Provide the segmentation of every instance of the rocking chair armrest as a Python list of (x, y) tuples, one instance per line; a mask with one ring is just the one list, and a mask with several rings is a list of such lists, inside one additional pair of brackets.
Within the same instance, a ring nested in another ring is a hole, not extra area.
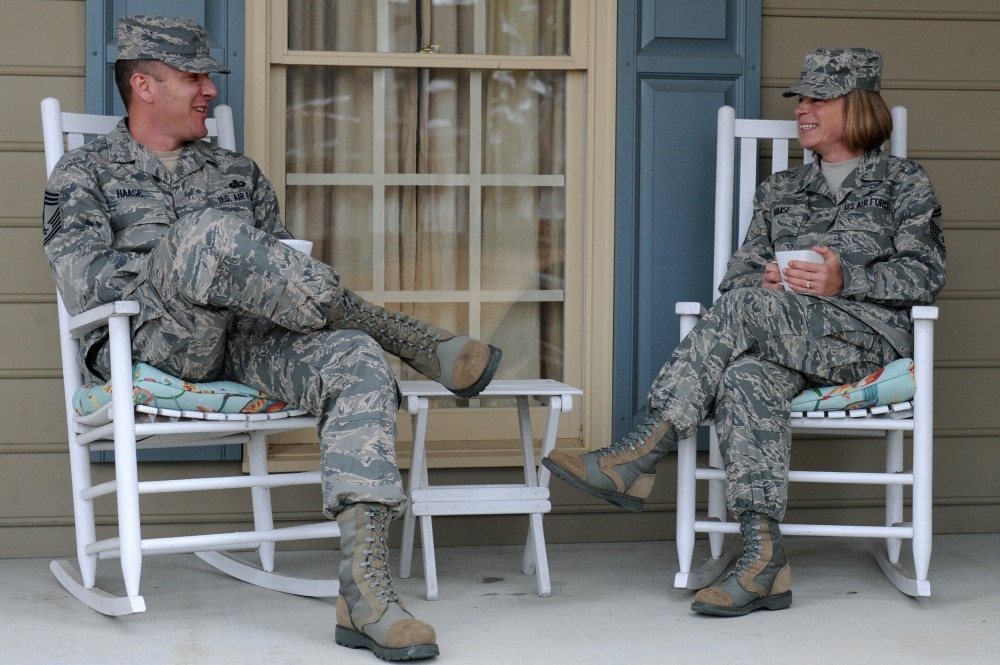
[(675, 304), (675, 313), (679, 316), (680, 322), (680, 338), (683, 339), (697, 323), (700, 318), (707, 314), (708, 310), (699, 302), (683, 301)]
[(686, 301), (677, 302), (675, 306), (675, 313), (680, 316), (693, 316), (700, 317), (705, 315), (708, 311), (700, 302)]
[(918, 387), (914, 400), (917, 417), (925, 421), (924, 428), (929, 429), (932, 425), (933, 384), (934, 348), (934, 324), (938, 317), (938, 306), (914, 306), (911, 310), (911, 316), (913, 324), (913, 341), (914, 377)]
[(78, 338), (96, 328), (108, 325), (109, 321), (115, 317), (130, 317), (138, 314), (141, 306), (135, 301), (116, 301), (93, 308), (75, 316), (70, 317), (68, 327), (71, 335)]

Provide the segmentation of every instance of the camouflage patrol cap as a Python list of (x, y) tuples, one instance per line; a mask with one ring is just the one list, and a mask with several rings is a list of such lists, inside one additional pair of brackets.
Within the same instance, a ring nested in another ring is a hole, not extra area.
[(878, 52), (863, 48), (821, 48), (806, 54), (799, 81), (784, 92), (783, 97), (800, 95), (817, 99), (831, 99), (842, 96), (855, 89), (879, 91), (882, 66), (882, 57)]
[(123, 17), (117, 22), (118, 60), (157, 60), (185, 72), (206, 73), (212, 72), (229, 73), (228, 69), (210, 55), (208, 33), (201, 25), (189, 18), (174, 18), (137, 15)]

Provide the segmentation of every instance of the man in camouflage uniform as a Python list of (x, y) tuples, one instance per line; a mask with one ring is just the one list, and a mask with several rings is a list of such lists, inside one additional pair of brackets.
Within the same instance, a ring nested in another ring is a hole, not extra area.
[[(370, 304), (343, 287), (335, 270), (279, 242), (292, 237), (282, 224), (275, 192), (256, 164), (247, 157), (205, 144), (207, 110), (217, 91), (208, 73), (229, 71), (209, 55), (207, 31), (192, 20), (136, 16), (119, 20), (116, 80), (129, 114), (111, 133), (65, 155), (51, 175), (45, 196), (44, 245), (62, 298), (72, 314), (115, 300), (138, 300), (143, 306), (132, 324), (134, 359), (191, 381), (229, 379), (260, 389), (318, 415), (325, 512), (340, 523), (342, 555), (336, 638), (341, 645), (370, 648), (380, 657), (395, 660), (427, 658), (439, 654), (434, 629), (409, 614), (393, 591), (387, 567), (387, 522), (404, 510), (406, 500), (395, 458), (395, 426), (400, 394), (383, 348), (464, 398), (476, 395), (489, 383), (501, 358), (499, 349)], [(108, 379), (107, 332), (99, 329), (84, 339), (79, 363), (90, 376)]]
[[(727, 508), (741, 522), (745, 555), (722, 580), (696, 594), (693, 610), (728, 617), (760, 609), (781, 609), (791, 604), (790, 571), (783, 553), (778, 525), (785, 513), (790, 452), (790, 399), (806, 387), (854, 382), (897, 358), (913, 355), (910, 306), (934, 302), (945, 281), (945, 250), (940, 224), (940, 207), (925, 171), (914, 162), (886, 155), (880, 148), (891, 132), (891, 116), (880, 96), (881, 55), (867, 49), (819, 49), (806, 56), (800, 81), (783, 94), (800, 97), (796, 112), (801, 143), (819, 156), (815, 163), (772, 175), (756, 191), (753, 217), (744, 243), (733, 256), (719, 288), (721, 297), (679, 345), (654, 382), (648, 398), (649, 415), (631, 434), (607, 447), (578, 457), (557, 449), (543, 462), (553, 473), (577, 488), (630, 510), (641, 510), (653, 484), (656, 463), (678, 439), (692, 436), (706, 415), (713, 414), (727, 473)], [(784, 290), (775, 260), (775, 251), (811, 248), (823, 257), (822, 265), (792, 261), (784, 274), (792, 290)]]

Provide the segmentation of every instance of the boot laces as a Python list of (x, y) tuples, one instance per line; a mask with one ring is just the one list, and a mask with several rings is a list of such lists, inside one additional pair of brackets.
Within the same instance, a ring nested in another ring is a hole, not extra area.
[(637, 427), (622, 438), (606, 447), (601, 449), (596, 452), (603, 457), (612, 457), (635, 450), (646, 443), (654, 435), (654, 431), (661, 425), (662, 421), (659, 416), (650, 415), (645, 418)]
[(344, 293), (340, 298), (344, 311), (343, 319), (348, 322), (355, 322), (363, 329), (373, 330), (384, 336), (389, 344), (395, 344), (411, 354), (433, 357), (441, 336), (438, 331), (430, 330), (427, 324), (414, 318), (382, 308), (365, 307), (366, 303), (357, 300)]
[(388, 554), (388, 527), (390, 516), (388, 511), (374, 508), (365, 510), (365, 516), (371, 520), (365, 523), (366, 532), (364, 539), (369, 546), (362, 549), (365, 559), (358, 565), (365, 570), (363, 579), (367, 580), (370, 588), (378, 589), (374, 594), (382, 605), (392, 602), (399, 602), (398, 596), (393, 587), (389, 573)]
[(742, 531), (743, 541), (743, 554), (736, 564), (732, 571), (730, 571), (729, 576), (739, 576), (751, 566), (762, 558), (762, 553), (763, 549), (761, 531), (761, 520), (754, 518), (747, 524), (743, 525)]

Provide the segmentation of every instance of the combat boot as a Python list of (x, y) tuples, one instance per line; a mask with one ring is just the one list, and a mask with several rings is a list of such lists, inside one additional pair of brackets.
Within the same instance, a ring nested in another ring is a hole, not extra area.
[(746, 512), (740, 518), (744, 552), (734, 568), (714, 584), (698, 592), (691, 607), (694, 611), (704, 614), (719, 616), (741, 616), (758, 609), (777, 610), (788, 608), (792, 604), (791, 571), (784, 554), (778, 522), (771, 517), (753, 512)]
[(373, 504), (351, 504), (336, 517), (341, 531), (340, 538), (342, 557), (339, 569), (340, 590), (337, 605), (337, 622), (335, 637), (337, 644), (352, 648), (368, 648), (380, 659), (393, 661), (426, 659), (439, 655), (435, 631), (430, 625), (416, 619), (403, 605), (393, 589), (389, 573), (387, 535), (391, 515), (388, 506)]
[(623, 438), (607, 447), (577, 456), (561, 450), (553, 450), (541, 463), (558, 477), (578, 489), (630, 511), (640, 512), (654, 485), (656, 463), (667, 453), (675, 438), (669, 424), (662, 419), (657, 411), (645, 418), (639, 426)]
[(344, 288), (328, 318), (330, 328), (360, 330), (374, 338), (384, 350), (400, 358), (411, 367), (430, 379), (437, 381), (459, 397), (472, 398), (479, 394), (491, 381), (499, 365), (502, 353), (500, 349), (471, 338), (453, 333), (410, 316), (374, 305)]

